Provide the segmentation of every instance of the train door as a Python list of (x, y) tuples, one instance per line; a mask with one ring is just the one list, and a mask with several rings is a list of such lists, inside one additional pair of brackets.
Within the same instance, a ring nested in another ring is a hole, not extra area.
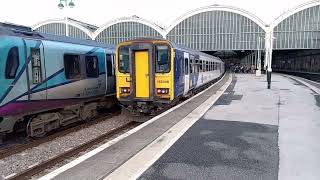
[(139, 98), (149, 98), (150, 94), (150, 89), (149, 70), (149, 52), (148, 50), (145, 50), (141, 51), (134, 51), (135, 67), (135, 86), (136, 97)]
[(190, 76), (189, 78), (190, 74), (190, 70), (189, 66), (190, 62), (189, 55), (188, 53), (184, 53), (184, 74), (185, 72), (184, 77), (184, 95), (188, 93), (190, 85), (189, 86), (190, 82), (190, 78), (189, 80)]
[(109, 94), (115, 93), (115, 82), (116, 84), (115, 77), (114, 60), (114, 55), (112, 54), (106, 54), (106, 63), (105, 61), (106, 69), (106, 93)]
[(47, 91), (46, 74), (45, 65), (44, 46), (42, 42), (43, 41), (35, 40), (29, 40), (25, 40), (26, 45), (26, 49), (28, 60), (27, 74), (28, 86), (28, 99), (31, 100), (46, 100), (47, 98)]

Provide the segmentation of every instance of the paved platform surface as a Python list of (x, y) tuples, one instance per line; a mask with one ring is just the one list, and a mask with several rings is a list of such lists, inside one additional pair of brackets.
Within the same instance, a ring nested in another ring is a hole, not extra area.
[(272, 89), (268, 90), (266, 86), (265, 76), (260, 77), (244, 74), (237, 74), (232, 84), (221, 98), (207, 111), (203, 117), (199, 120), (145, 172), (138, 179), (224, 179), (229, 180), (236, 179), (253, 180), (260, 179), (282, 179), (286, 180), (303, 179), (313, 180), (320, 179), (320, 104), (319, 95), (300, 82), (278, 75), (272, 75)]

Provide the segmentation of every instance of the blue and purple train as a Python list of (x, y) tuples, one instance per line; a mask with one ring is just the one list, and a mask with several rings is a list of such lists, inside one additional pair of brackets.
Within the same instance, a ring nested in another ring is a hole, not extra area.
[(108, 45), (102, 44), (89, 40), (81, 40), (33, 32), (30, 28), (1, 23), (0, 26), (0, 68), (2, 69), (0, 75), (0, 136), (3, 136), (14, 131), (26, 130), (28, 136), (33, 137), (42, 136), (52, 130), (80, 120), (88, 120), (97, 115), (97, 109), (101, 107), (110, 107), (115, 101), (115, 78), (114, 61), (115, 47)]

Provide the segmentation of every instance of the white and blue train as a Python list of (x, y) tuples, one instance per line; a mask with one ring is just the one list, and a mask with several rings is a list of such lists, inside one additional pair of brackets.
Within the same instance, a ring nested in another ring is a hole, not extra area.
[(26, 130), (29, 136), (34, 137), (41, 136), (52, 130), (69, 124), (79, 120), (86, 120), (96, 116), (98, 107), (109, 107), (115, 102), (114, 98), (115, 90), (114, 61), (115, 47), (88, 40), (80, 40), (71, 38), (33, 32), (30, 28), (1, 23), (0, 26), (0, 68), (2, 69), (0, 75), (0, 135), (2, 136), (15, 131), (22, 130)]
[(133, 113), (143, 113), (147, 114), (156, 111), (160, 108), (167, 106), (184, 97), (188, 96), (199, 89), (200, 87), (220, 78), (224, 74), (225, 70), (224, 62), (220, 58), (187, 48), (164, 39), (137, 39), (120, 43), (116, 50), (116, 88), (118, 101)]

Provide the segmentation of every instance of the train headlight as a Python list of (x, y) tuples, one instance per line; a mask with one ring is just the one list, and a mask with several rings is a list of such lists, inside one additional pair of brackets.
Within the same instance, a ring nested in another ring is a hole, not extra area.
[(157, 94), (169, 94), (169, 89), (167, 88), (157, 88)]
[(120, 87), (120, 91), (122, 94), (126, 94), (130, 93), (130, 88), (128, 87), (122, 87), (121, 89)]

